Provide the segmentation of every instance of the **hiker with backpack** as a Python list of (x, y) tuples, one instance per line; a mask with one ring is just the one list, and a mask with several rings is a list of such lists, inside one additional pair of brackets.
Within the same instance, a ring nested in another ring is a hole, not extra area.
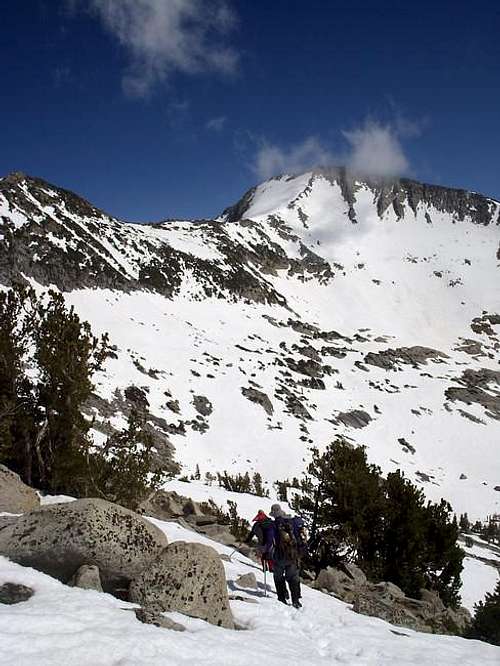
[[(258, 541), (258, 546), (264, 571), (268, 570), (273, 573), (278, 600), (286, 605), (291, 595), (292, 605), (297, 609), (302, 607), (300, 600), (301, 596), (299, 572), (300, 558), (306, 554), (307, 542), (302, 518), (285, 515), (279, 504), (273, 504), (270, 513), (274, 520), (268, 517), (263, 510), (259, 510), (253, 521), (253, 528), (244, 543), (250, 544), (255, 536)], [(287, 583), (290, 590), (290, 596), (287, 587)]]
[(267, 516), (263, 510), (259, 510), (253, 521), (253, 525), (249, 535), (244, 543), (250, 544), (255, 536), (258, 542), (257, 548), (261, 556), (261, 562), (264, 570), (273, 571), (274, 530), (274, 523), (272, 519)]
[(305, 554), (306, 542), (304, 529), (302, 520), (298, 517), (293, 517), (286, 515), (279, 504), (274, 504), (271, 508), (270, 514), (274, 519), (274, 540), (273, 563), (273, 573), (278, 600), (287, 605), (287, 583), (290, 590), (292, 605), (298, 609), (302, 607), (300, 600), (301, 596), (299, 569), (301, 557)]

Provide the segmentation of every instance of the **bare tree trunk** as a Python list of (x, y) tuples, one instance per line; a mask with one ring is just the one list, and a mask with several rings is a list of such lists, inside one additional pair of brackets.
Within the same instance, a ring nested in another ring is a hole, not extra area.
[(30, 438), (30, 434), (25, 432), (24, 439), (24, 466), (23, 464), (24, 472), (24, 480), (27, 485), (32, 485), (32, 450)]
[(46, 418), (43, 423), (36, 437), (34, 446), (37, 457), (40, 473), (40, 479), (45, 482), (45, 466), (41, 452), (40, 445), (43, 438), (44, 437), (48, 427), (48, 418)]

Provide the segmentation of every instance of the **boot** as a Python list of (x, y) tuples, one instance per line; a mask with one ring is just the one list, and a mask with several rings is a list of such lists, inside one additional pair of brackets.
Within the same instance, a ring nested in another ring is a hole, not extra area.
[(300, 601), (301, 596), (300, 587), (300, 581), (290, 581), (289, 584), (292, 602), (293, 607), (297, 609), (302, 608), (302, 605)]
[(279, 581), (275, 581), (276, 590), (278, 599), (278, 601), (287, 605), (287, 596), (286, 581), (284, 580), (277, 580)]

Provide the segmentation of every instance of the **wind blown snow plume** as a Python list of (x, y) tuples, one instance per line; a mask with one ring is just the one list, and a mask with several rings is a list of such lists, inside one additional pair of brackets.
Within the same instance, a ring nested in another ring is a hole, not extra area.
[[(237, 67), (238, 55), (234, 50), (224, 44), (224, 38), (235, 26), (235, 16), (226, 0), (90, 0), (87, 4), (97, 15), (104, 26), (128, 52), (130, 63), (122, 81), (125, 92), (133, 96), (146, 96), (155, 84), (165, 81), (175, 72), (193, 74), (210, 71), (225, 74), (233, 73)], [(81, 5), (73, 0), (71, 4)]]
[(410, 169), (409, 161), (405, 154), (397, 131), (389, 125), (385, 125), (372, 121), (367, 121), (362, 127), (349, 131), (344, 131), (343, 135), (350, 144), (351, 151), (345, 163), (355, 173), (365, 174), (382, 177), (398, 176), (408, 173)]
[(267, 179), (278, 174), (285, 173), (297, 173), (318, 166), (325, 166), (331, 164), (335, 161), (333, 156), (328, 150), (324, 148), (316, 137), (308, 137), (302, 142), (294, 145), (287, 149), (283, 149), (274, 144), (265, 143), (258, 149), (252, 169), (260, 179)]

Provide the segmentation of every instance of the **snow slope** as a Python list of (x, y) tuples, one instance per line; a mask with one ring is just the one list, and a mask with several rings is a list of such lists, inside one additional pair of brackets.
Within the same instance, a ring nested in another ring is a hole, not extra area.
[[(65, 663), (74, 666), (160, 666), (187, 664), (205, 664), (209, 666), (247, 666), (255, 661), (257, 652), (277, 666), (295, 664), (333, 664), (381, 666), (437, 663), (444, 666), (460, 663), (466, 666), (499, 664), (500, 648), (455, 637), (429, 635), (391, 626), (384, 621), (355, 614), (347, 604), (307, 587), (303, 589), (303, 609), (299, 611), (278, 604), (268, 579), (268, 597), (264, 596), (264, 578), (252, 561), (239, 554), (232, 555), (231, 562), (224, 562), (230, 593), (258, 602), (230, 601), (235, 620), (247, 631), (230, 631), (175, 613), (167, 614), (187, 627), (187, 632), (179, 633), (142, 624), (134, 618), (133, 605), (105, 594), (68, 587), (53, 579), (32, 569), (21, 567), (0, 556), (0, 584), (8, 581), (33, 587), (36, 593), (29, 601), (13, 606), (0, 606), (0, 663), (4, 666), (58, 666)], [(169, 540), (198, 541), (212, 546), (220, 553), (231, 555), (231, 549), (183, 528), (177, 524), (150, 519), (167, 534)], [(251, 571), (256, 574), (260, 589), (255, 592), (236, 588), (234, 582), (238, 576)], [(242, 505), (254, 503), (261, 500), (242, 496)]]
[[(55, 286), (98, 333), (107, 331), (117, 350), (97, 380), (98, 399), (88, 408), (96, 420), (95, 440), (100, 443), (110, 429), (123, 426), (129, 406), (124, 396), (129, 386), (143, 390), (155, 430), (172, 445), (185, 473), (223, 471), (259, 471), (268, 483), (301, 475), (312, 445), (322, 447), (339, 434), (368, 447), (368, 457), (386, 472), (400, 468), (434, 500), (448, 499), (457, 513), (467, 512), (472, 520), (500, 511), (500, 298), (498, 275), (500, 244), (499, 203), (476, 194), (404, 181), (377, 183), (357, 181), (339, 169), (275, 178), (253, 189), (217, 220), (165, 222), (157, 225), (129, 225), (109, 216), (72, 194), (19, 174), (0, 180), (0, 285), (24, 276), (38, 289)], [(200, 414), (198, 398), (208, 399), (209, 407)]]

